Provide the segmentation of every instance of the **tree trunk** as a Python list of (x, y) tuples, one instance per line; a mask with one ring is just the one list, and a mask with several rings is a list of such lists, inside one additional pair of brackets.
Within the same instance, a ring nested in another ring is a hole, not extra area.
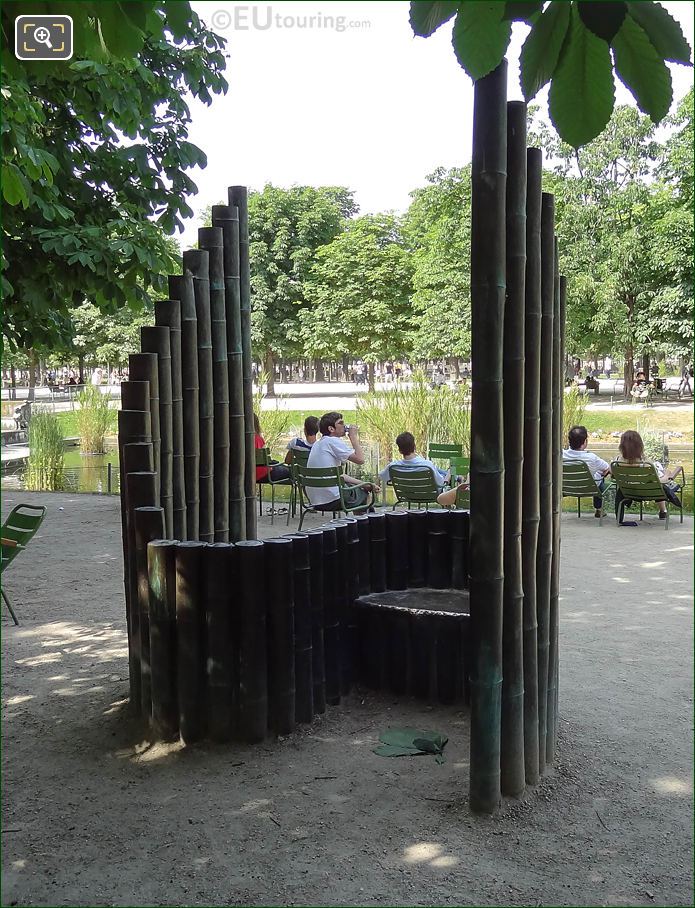
[(325, 373), (324, 364), (321, 359), (314, 359), (314, 381), (319, 382), (325, 382)]
[(272, 351), (269, 348), (266, 352), (264, 360), (264, 370), (267, 374), (267, 385), (266, 396), (270, 398), (275, 397), (275, 365)]
[(10, 392), (9, 397), (12, 401), (16, 399), (16, 373), (15, 368), (13, 365), (10, 369)]
[(370, 392), (375, 392), (375, 368), (374, 363), (367, 363), (367, 370), (368, 388)]
[(459, 381), (461, 377), (460, 364), (459, 357), (450, 357), (450, 363), (453, 367), (455, 374), (456, 380)]
[(625, 346), (624, 355), (624, 399), (630, 399), (630, 391), (632, 387), (634, 379), (634, 360), (633, 362), (634, 350), (632, 343)]
[(78, 383), (81, 385), (85, 385), (84, 373), (84, 369), (85, 363), (83, 353), (78, 356), (79, 379)]
[(649, 380), (650, 376), (650, 355), (648, 350), (644, 350), (642, 357), (642, 370), (644, 371), (646, 380)]
[(29, 357), (28, 382), (29, 386), (27, 401), (33, 401), (35, 398), (36, 373), (37, 369), (37, 358), (36, 353), (32, 350), (28, 351)]

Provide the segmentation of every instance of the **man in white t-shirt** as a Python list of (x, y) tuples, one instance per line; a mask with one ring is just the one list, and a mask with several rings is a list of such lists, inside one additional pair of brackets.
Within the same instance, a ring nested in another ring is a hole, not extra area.
[[(312, 446), (309, 456), (307, 466), (311, 468), (339, 467), (349, 461), (361, 466), (366, 460), (359, 440), (357, 426), (351, 426), (347, 432), (342, 414), (335, 412), (330, 412), (323, 415), (318, 423), (321, 436)], [(342, 510), (338, 485), (324, 488), (307, 488), (306, 492), (312, 505), (323, 510)], [(368, 502), (368, 493), (377, 491), (373, 484), (365, 484), (348, 475), (343, 475), (342, 480), (346, 487), (343, 492), (347, 504), (352, 508)], [(343, 439), (346, 433), (352, 445), (352, 450), (344, 443)]]
[(431, 470), (438, 488), (442, 489), (448, 478), (448, 472), (442, 471), (431, 461), (416, 453), (414, 436), (409, 432), (402, 432), (396, 439), (396, 444), (403, 459), (391, 461), (379, 474), (380, 478), (387, 483), (390, 479), (390, 467), (395, 466), (411, 470), (427, 468)]
[[(603, 491), (606, 476), (610, 474), (610, 467), (608, 463), (592, 452), (587, 450), (588, 440), (588, 433), (585, 426), (574, 426), (569, 431), (568, 436), (569, 448), (563, 451), (563, 460), (581, 460), (587, 464), (593, 477), (599, 484), (599, 489)], [(601, 518), (602, 497), (598, 495), (594, 497), (595, 516)]]

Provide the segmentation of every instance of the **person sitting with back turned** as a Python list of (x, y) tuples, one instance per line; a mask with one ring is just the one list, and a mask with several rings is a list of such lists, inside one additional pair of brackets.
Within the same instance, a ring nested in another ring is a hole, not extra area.
[[(308, 468), (339, 467), (349, 461), (358, 465), (364, 464), (365, 458), (359, 439), (357, 426), (352, 426), (347, 430), (341, 413), (333, 411), (323, 415), (318, 423), (321, 436), (312, 446), (307, 463)], [(338, 485), (324, 488), (306, 487), (306, 493), (313, 507), (328, 511), (336, 511), (343, 510)], [(369, 483), (365, 484), (350, 475), (342, 475), (342, 483), (347, 486), (343, 492), (346, 504), (352, 508), (367, 504), (369, 491), (378, 492), (378, 488)], [(352, 445), (352, 450), (342, 441), (346, 433)]]
[[(599, 484), (599, 490), (603, 491), (605, 484), (605, 478), (610, 472), (610, 465), (595, 454), (587, 450), (588, 442), (588, 433), (585, 426), (573, 426), (569, 431), (568, 436), (569, 448), (563, 451), (563, 461), (581, 460), (586, 463), (593, 477)], [(595, 517), (600, 518), (602, 511), (602, 499), (601, 495), (596, 495), (593, 500), (595, 509)]]
[(305, 452), (310, 451), (317, 439), (317, 435), (319, 430), (319, 421), (317, 417), (313, 416), (308, 416), (304, 421), (304, 430), (305, 440), (298, 436), (290, 440), (287, 445), (287, 453), (285, 459), (286, 464), (292, 463), (292, 452), (296, 450)]
[(448, 472), (442, 471), (431, 461), (416, 453), (415, 446), (415, 437), (408, 431), (400, 433), (396, 439), (396, 444), (402, 456), (401, 460), (393, 460), (379, 473), (380, 478), (387, 483), (390, 479), (390, 470), (391, 466), (412, 470), (427, 468), (433, 473), (436, 485), (441, 490), (448, 479)]
[[(617, 461), (632, 465), (647, 464), (653, 464), (665, 494), (669, 501), (680, 508), (682, 504), (678, 494), (683, 487), (675, 482), (675, 477), (680, 473), (684, 475), (682, 464), (669, 469), (665, 468), (660, 461), (650, 461), (645, 458), (644, 443), (639, 432), (632, 430), (626, 430), (621, 436), (619, 446), (620, 455)], [(667, 507), (663, 500), (658, 503), (659, 519), (667, 519)], [(619, 512), (619, 506), (624, 497), (619, 489), (616, 495), (616, 517)], [(631, 526), (636, 524), (624, 521), (622, 525)], [(632, 503), (628, 500), (628, 506)]]

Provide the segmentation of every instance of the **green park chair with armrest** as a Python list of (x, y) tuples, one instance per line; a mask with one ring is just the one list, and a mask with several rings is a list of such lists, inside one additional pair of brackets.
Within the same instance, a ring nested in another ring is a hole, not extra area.
[(470, 471), (470, 457), (455, 456), (450, 458), (450, 480), (449, 484), (453, 489), (457, 484), (456, 477), (461, 476), (465, 479), (468, 475)]
[[(365, 482), (346, 484), (344, 482), (342, 472), (339, 467), (324, 467), (312, 468), (297, 463), (295, 468), (299, 486), (299, 493), (298, 501), (300, 509), (300, 521), (298, 531), (301, 531), (305, 515), (309, 512), (318, 513), (330, 510), (334, 516), (339, 511), (347, 514), (364, 511), (373, 506), (375, 496), (371, 492), (367, 502), (357, 506), (349, 505), (345, 498), (345, 489), (353, 486), (364, 487), (370, 484)], [(329, 488), (338, 486), (340, 507), (336, 509), (312, 504), (307, 493), (308, 488)]]
[(424, 504), (427, 510), (430, 504), (436, 503), (437, 498), (441, 491), (436, 482), (432, 470), (426, 467), (419, 469), (411, 469), (392, 465), (389, 469), (390, 482), (394, 490), (396, 498), (393, 508), (400, 504), (407, 503), (409, 509), (414, 502), (419, 508)]
[[(648, 462), (644, 462), (637, 464), (630, 464), (617, 461), (611, 463), (611, 473), (622, 496), (622, 500), (618, 503), (617, 523), (623, 523), (625, 509), (633, 502), (640, 504), (640, 521), (643, 515), (643, 503), (648, 502), (665, 502), (666, 510), (665, 529), (668, 530), (670, 517), (669, 506), (673, 504), (665, 493), (662, 483), (653, 464)], [(680, 521), (683, 521), (682, 499), (681, 498)]]
[(428, 449), (428, 459), (433, 461), (438, 460), (450, 461), (451, 457), (461, 457), (463, 453), (463, 447), (461, 444), (445, 443), (430, 443)]
[(291, 491), (290, 508), (288, 509), (287, 524), (289, 526), (290, 516), (295, 517), (297, 508), (297, 503), (301, 494), (297, 469), (299, 465), (306, 467), (310, 451), (309, 449), (299, 448), (292, 448), (290, 452), (291, 453), (290, 468), (290, 475), (292, 488)]
[[(46, 508), (42, 506), (19, 504), (12, 510), (0, 531), (2, 537), (0, 574), (4, 574), (7, 567), (28, 544), (39, 528), (45, 516)], [(9, 610), (15, 625), (19, 624), (17, 617), (6, 593), (3, 584), (2, 597)]]
[(270, 485), (271, 489), (271, 526), (274, 522), (275, 510), (275, 487), (279, 485), (286, 486), (291, 486), (291, 475), (286, 478), (274, 481), (271, 478), (271, 470), (273, 465), (269, 448), (265, 447), (256, 449), (256, 467), (266, 467), (268, 471), (265, 479), (256, 482), (259, 496), (259, 516), (263, 515), (263, 489), (264, 485)]
[[(563, 460), (562, 467), (562, 497), (575, 497), (577, 501), (577, 517), (581, 518), (581, 498), (601, 496), (601, 491), (586, 462), (579, 460)], [(602, 505), (599, 526), (603, 525), (604, 509)]]

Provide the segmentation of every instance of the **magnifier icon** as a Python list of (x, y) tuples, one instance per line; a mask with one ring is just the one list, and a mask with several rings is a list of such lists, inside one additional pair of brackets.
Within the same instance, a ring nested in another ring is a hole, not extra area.
[(42, 26), (35, 28), (33, 35), (35, 41), (42, 44), (46, 45), (49, 49), (53, 49), (50, 39), (50, 33), (48, 29)]

